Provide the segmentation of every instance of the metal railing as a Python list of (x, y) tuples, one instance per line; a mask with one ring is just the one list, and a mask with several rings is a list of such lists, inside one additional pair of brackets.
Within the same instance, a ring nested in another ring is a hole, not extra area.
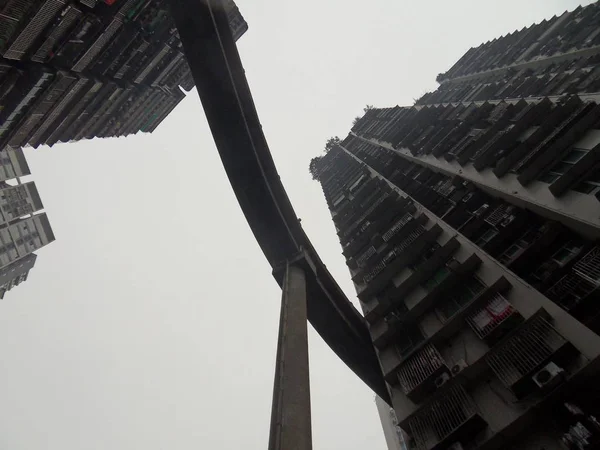
[(409, 213), (407, 213), (399, 219), (387, 232), (383, 234), (382, 238), (384, 242), (388, 242), (394, 236), (412, 219), (412, 215)]
[(514, 307), (501, 295), (496, 292), (493, 297), (475, 309), (467, 316), (466, 321), (480, 339), (484, 339), (490, 335), (497, 328), (514, 314), (518, 314)]
[(437, 193), (441, 195), (446, 197), (456, 190), (456, 186), (454, 186), (452, 179), (448, 179), (443, 183), (435, 189)]
[(138, 84), (142, 82), (148, 75), (171, 50), (171, 47), (166, 44), (165, 43), (159, 52), (158, 52), (150, 62), (145, 65), (134, 80), (134, 83)]
[(79, 59), (71, 69), (75, 72), (81, 72), (87, 68), (87, 67), (109, 42), (121, 27), (124, 23), (116, 17), (115, 17), (100, 36), (95, 41), (85, 53)]
[(356, 260), (358, 267), (362, 267), (370, 257), (376, 253), (376, 250), (374, 246), (371, 246)]
[(576, 263), (573, 268), (573, 271), (598, 287), (600, 284), (600, 246), (596, 246), (591, 250)]
[(474, 402), (466, 392), (462, 386), (457, 385), (453, 387), (430, 404), (419, 411), (408, 421), (408, 425), (416, 446), (417, 450), (429, 450), (450, 436), (470, 419), (478, 414)]
[(48, 35), (44, 41), (31, 58), (33, 62), (43, 63), (47, 61), (56, 43), (68, 32), (71, 27), (83, 14), (80, 10), (73, 6), (69, 6), (65, 12), (64, 12), (60, 21), (52, 30)]
[(44, 30), (47, 25), (55, 18), (58, 13), (67, 3), (62, 0), (47, 0), (36, 13), (26, 26), (21, 32), (3, 56), (8, 59), (12, 59), (21, 60), (29, 48), (35, 40)]
[(376, 265), (371, 271), (364, 275), (363, 280), (365, 284), (370, 282), (371, 281), (384, 270), (387, 266), (387, 264), (383, 261), (382, 261)]
[(529, 375), (567, 342), (552, 326), (544, 317), (538, 316), (523, 324), (509, 340), (499, 345), (486, 359), (487, 364), (506, 387), (510, 388), (524, 377)]
[(575, 306), (584, 298), (595, 290), (598, 287), (574, 271), (562, 277), (546, 291), (546, 295), (566, 310), (568, 311)]
[(416, 229), (411, 232), (402, 242), (385, 255), (381, 261), (369, 272), (363, 277), (364, 283), (368, 283), (371, 281), (384, 270), (387, 266), (391, 262), (404, 251), (420, 236), (425, 232), (425, 228), (419, 225)]
[(493, 226), (497, 226), (503, 219), (507, 217), (512, 210), (514, 206), (507, 204), (499, 204), (490, 214), (486, 215), (488, 216), (483, 220)]
[(394, 248), (384, 259), (390, 261), (399, 255), (404, 251), (420, 236), (425, 233), (426, 229), (422, 226), (420, 224), (417, 228), (410, 233), (396, 246)]
[(88, 78), (80, 78), (69, 90), (62, 98), (60, 102), (56, 106), (44, 119), (42, 123), (38, 127), (32, 136), (29, 141), (30, 145), (34, 146), (44, 143), (40, 141), (44, 135), (52, 124), (57, 120), (59, 116), (86, 85), (88, 82)]
[(429, 379), (441, 368), (446, 366), (446, 363), (436, 348), (433, 345), (429, 344), (405, 361), (398, 372), (398, 378), (401, 388), (405, 394), (409, 394), (416, 388)]

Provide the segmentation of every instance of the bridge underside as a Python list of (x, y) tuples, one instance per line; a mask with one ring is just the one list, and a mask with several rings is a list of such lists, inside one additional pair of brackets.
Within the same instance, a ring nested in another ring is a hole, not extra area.
[(306, 270), (308, 317), (310, 323), (335, 353), (376, 393), (389, 403), (389, 397), (365, 321), (341, 290), (317, 254), (301, 226), (278, 175), (259, 120), (236, 46), (231, 33), (225, 12), (219, 7), (221, 0), (171, 0), (171, 8), (209, 125), (228, 177), (247, 220), (263, 252), (274, 270), (275, 277), (281, 285), (282, 281), (278, 269), (284, 262), (301, 257)]

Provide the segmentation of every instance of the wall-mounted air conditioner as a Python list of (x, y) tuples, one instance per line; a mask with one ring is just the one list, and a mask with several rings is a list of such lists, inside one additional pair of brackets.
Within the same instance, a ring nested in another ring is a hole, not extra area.
[(451, 377), (447, 372), (444, 372), (436, 378), (434, 383), (436, 388), (438, 388), (438, 389), (444, 385), (449, 381), (450, 381)]
[(468, 365), (464, 359), (459, 359), (451, 368), (451, 372), (452, 376), (455, 376), (462, 372)]
[(554, 387), (562, 382), (564, 378), (564, 370), (551, 361), (533, 376), (533, 380), (539, 388), (550, 389)]

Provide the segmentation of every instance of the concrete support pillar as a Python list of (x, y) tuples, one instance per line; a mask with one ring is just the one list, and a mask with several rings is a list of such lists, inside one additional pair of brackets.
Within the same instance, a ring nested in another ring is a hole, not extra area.
[(284, 277), (275, 375), (269, 444), (268, 450), (312, 450), (309, 372), (307, 329), (307, 305), (305, 272), (300, 266), (287, 263)]

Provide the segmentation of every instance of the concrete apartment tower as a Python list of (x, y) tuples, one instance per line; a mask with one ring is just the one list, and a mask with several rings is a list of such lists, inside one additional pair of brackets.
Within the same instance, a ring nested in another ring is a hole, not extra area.
[(0, 299), (4, 298), (5, 293), (28, 279), (29, 272), (33, 267), (37, 257), (33, 252), (55, 240), (53, 232), (45, 213), (39, 213), (44, 208), (34, 182), (21, 182), (21, 177), (31, 174), (21, 148), (0, 152)]
[(597, 103), (600, 86), (600, 5), (596, 3), (513, 33), (470, 50), (451, 69), (437, 77), (441, 87), (419, 99), (414, 107), (371, 108), (353, 127), (350, 134), (324, 156), (313, 159), (309, 170), (322, 186), (388, 386), (399, 426), (408, 434), (408, 447), (420, 450), (501, 449), (544, 450), (600, 448), (600, 308), (600, 107)]
[[(125, 136), (139, 132), (152, 132), (185, 96), (182, 90), (189, 91), (194, 87), (194, 81), (184, 55), (178, 33), (169, 11), (167, 0), (1, 0), (0, 5), (0, 180), (14, 179), (29, 173), (22, 149), (23, 145), (34, 147), (89, 138)], [(24, 254), (17, 242), (4, 241), (3, 230), (24, 230), (15, 224), (25, 211), (12, 209), (4, 216), (4, 195), (31, 194), (36, 200), (33, 211), (40, 210), (41, 202), (33, 183), (17, 187), (2, 186), (0, 228), (0, 262), (8, 245), (15, 245), (20, 259)], [(0, 265), (0, 295), (25, 280), (36, 259), (30, 256), (25, 264), (12, 259), (10, 269)], [(236, 41), (249, 28), (233, 0), (223, 0), (223, 6), (227, 11), (232, 32)], [(55, 239), (44, 215), (26, 219), (30, 227), (42, 226), (33, 246), (43, 245)], [(24, 238), (28, 249), (33, 248), (28, 239), (10, 231), (11, 240)], [(14, 252), (7, 250), (11, 259)]]
[[(180, 87), (188, 91), (195, 85), (185, 58), (177, 30), (169, 12), (168, 0), (4, 0), (0, 6), (0, 148), (29, 145), (35, 147), (85, 138), (123, 136), (141, 131), (151, 133), (184, 97)], [(231, 0), (222, 2), (228, 12), (233, 34), (238, 39), (248, 28), (235, 3)]]

